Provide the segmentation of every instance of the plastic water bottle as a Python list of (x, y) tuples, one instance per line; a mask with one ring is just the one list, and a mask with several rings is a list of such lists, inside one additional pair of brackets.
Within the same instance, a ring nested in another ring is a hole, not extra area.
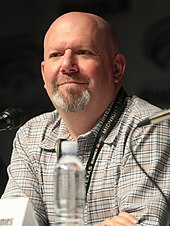
[(62, 156), (56, 166), (55, 171), (55, 193), (56, 215), (56, 225), (65, 226), (84, 226), (83, 216), (85, 204), (85, 189), (84, 176), (85, 174), (83, 166), (80, 160), (77, 156), (77, 142), (71, 141), (63, 141), (61, 144), (61, 150)]

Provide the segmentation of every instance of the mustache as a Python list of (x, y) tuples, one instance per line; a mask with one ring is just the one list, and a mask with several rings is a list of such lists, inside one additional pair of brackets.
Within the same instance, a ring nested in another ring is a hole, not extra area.
[(57, 79), (57, 80), (54, 81), (55, 86), (57, 87), (63, 84), (72, 82), (79, 83), (84, 83), (89, 84), (90, 80), (87, 76), (83, 75), (79, 76), (78, 75), (64, 76), (62, 74), (62, 77)]

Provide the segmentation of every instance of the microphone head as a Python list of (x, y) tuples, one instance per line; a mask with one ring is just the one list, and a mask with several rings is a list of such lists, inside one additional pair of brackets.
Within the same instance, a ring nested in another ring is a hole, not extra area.
[(8, 109), (7, 107), (7, 109), (3, 111), (3, 115), (6, 117), (7, 125), (6, 129), (9, 130), (15, 129), (19, 127), (23, 124), (24, 118), (24, 114), (22, 109), (18, 108), (9, 107)]
[(148, 118), (144, 119), (144, 120), (139, 122), (137, 126), (138, 127), (142, 127), (146, 125), (150, 124), (150, 120), (151, 119)]

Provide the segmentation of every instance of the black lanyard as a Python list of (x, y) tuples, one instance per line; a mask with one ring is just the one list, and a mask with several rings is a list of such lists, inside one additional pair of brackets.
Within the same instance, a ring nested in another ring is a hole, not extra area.
[[(86, 166), (85, 172), (85, 176), (86, 194), (86, 196), (89, 188), (89, 187), (92, 174), (94, 167), (96, 161), (100, 151), (104, 143), (104, 141), (110, 132), (116, 124), (118, 121), (122, 113), (125, 108), (126, 104), (126, 99), (127, 95), (123, 88), (121, 88), (109, 112), (98, 134), (94, 143), (92, 151), (91, 151), (89, 159)], [(58, 139), (56, 143), (55, 150), (57, 154), (58, 159), (62, 156), (61, 149), (61, 142), (67, 139)]]
[(85, 171), (86, 171), (85, 178), (86, 192), (86, 196), (89, 188), (91, 178), (95, 163), (97, 159), (97, 158), (106, 138), (118, 121), (122, 113), (125, 108), (126, 104), (126, 99), (127, 95), (123, 88), (121, 88), (110, 110), (99, 132), (94, 143), (92, 151), (91, 151), (89, 159), (87, 163)]

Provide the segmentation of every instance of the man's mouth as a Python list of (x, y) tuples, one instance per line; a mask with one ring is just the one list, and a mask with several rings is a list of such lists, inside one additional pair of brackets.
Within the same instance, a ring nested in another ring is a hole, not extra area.
[(61, 82), (58, 84), (57, 85), (57, 86), (68, 85), (83, 85), (88, 83), (84, 81), (64, 81), (66, 82)]

